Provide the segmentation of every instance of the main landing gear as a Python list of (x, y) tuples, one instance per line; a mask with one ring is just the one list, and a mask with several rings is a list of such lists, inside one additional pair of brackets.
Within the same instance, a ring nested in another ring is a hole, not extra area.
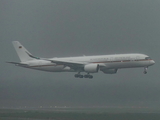
[(142, 73), (147, 74), (147, 71), (148, 67), (144, 67), (144, 72)]
[(83, 78), (88, 78), (92, 79), (93, 77), (93, 76), (88, 74), (83, 76), (85, 77)]
[(77, 74), (75, 74), (75, 78), (83, 78), (83, 75)]
[(88, 78), (92, 79), (93, 77), (93, 76), (88, 74), (86, 75), (82, 75), (79, 73), (77, 74), (75, 74), (75, 78)]

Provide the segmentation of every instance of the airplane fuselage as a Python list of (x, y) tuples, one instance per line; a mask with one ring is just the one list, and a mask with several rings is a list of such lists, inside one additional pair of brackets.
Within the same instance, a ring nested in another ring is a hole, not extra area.
[[(98, 64), (104, 68), (102, 69), (114, 69), (131, 68), (142, 67), (146, 67), (150, 66), (154, 64), (154, 61), (146, 55), (142, 54), (117, 54), (113, 55), (108, 55), (90, 56), (73, 57), (61, 58), (53, 58), (49, 60), (71, 61), (91, 63), (95, 63)], [(28, 68), (40, 70), (52, 72), (76, 72), (79, 70), (75, 70), (67, 66), (63, 65), (58, 65), (49, 61), (43, 60), (32, 60), (30, 61), (24, 62), (22, 63), (30, 65), (28, 66), (22, 66)], [(78, 72), (82, 72), (84, 71), (80, 71)]]

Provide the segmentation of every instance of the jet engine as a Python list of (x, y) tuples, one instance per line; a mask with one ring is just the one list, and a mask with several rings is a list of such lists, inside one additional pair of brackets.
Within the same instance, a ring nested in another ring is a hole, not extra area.
[(117, 73), (117, 70), (119, 69), (102, 69), (104, 70), (100, 70), (102, 71), (106, 74), (113, 74)]
[(90, 73), (97, 73), (99, 69), (99, 64), (88, 64), (84, 66), (84, 71)]

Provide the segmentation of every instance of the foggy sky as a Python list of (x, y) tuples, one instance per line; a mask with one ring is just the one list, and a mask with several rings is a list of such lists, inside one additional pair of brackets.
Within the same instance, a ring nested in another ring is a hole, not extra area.
[[(155, 107), (160, 105), (160, 79), (159, 69), (160, 33), (160, 0), (77, 0), (0, 0), (0, 53), (1, 57), (0, 62), (0, 107), (33, 106), (114, 106), (144, 106)], [(148, 55), (155, 60), (156, 64), (148, 69), (148, 75), (143, 75), (143, 68), (129, 69), (120, 69), (117, 74), (113, 75), (104, 74), (101, 72), (94, 74), (94, 80), (73, 78), (75, 73), (59, 73), (45, 72), (22, 68), (10, 64), (4, 63), (7, 61), (14, 61), (19, 62), (19, 59), (12, 45), (11, 41), (19, 41), (33, 54), (40, 57), (64, 57), (71, 56), (94, 55), (126, 53), (143, 53)]]

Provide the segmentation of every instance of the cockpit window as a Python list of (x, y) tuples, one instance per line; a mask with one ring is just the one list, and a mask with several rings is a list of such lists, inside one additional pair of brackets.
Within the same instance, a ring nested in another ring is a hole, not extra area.
[(149, 57), (144, 58), (147, 60), (151, 60), (151, 58)]

